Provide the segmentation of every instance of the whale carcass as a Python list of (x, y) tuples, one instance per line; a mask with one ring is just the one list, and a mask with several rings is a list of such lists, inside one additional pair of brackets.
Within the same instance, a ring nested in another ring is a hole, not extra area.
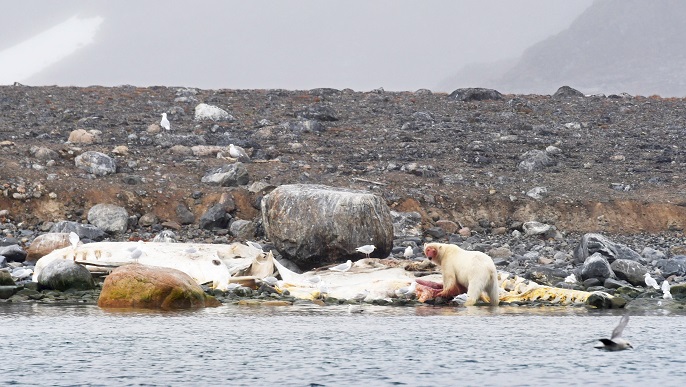
[(189, 275), (199, 284), (211, 283), (213, 288), (226, 290), (230, 282), (249, 276), (262, 278), (273, 273), (272, 254), (264, 254), (260, 249), (238, 243), (228, 245), (212, 244), (147, 242), (98, 242), (66, 247), (52, 251), (37, 261), (32, 279), (36, 282), (41, 272), (46, 265), (57, 259), (68, 259), (84, 265), (93, 273), (106, 273), (115, 267), (131, 263), (138, 263), (150, 266), (157, 266), (177, 269)]

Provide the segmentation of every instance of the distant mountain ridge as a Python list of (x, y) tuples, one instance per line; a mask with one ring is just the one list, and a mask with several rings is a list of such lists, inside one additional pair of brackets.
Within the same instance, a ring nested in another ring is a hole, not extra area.
[[(607, 94), (624, 92), (641, 95), (686, 96), (686, 24), (682, 19), (686, 14), (686, 2), (678, 0), (598, 0), (576, 19), (567, 30), (538, 43), (526, 50), (513, 67), (504, 71), (498, 66), (493, 67), (489, 77), (484, 77), (483, 65), (478, 73), (465, 69), (446, 82), (457, 81), (468, 82), (470, 76), (475, 76), (473, 81), (483, 81), (481, 86), (497, 88), (500, 92), (527, 94), (552, 94), (559, 86), (569, 85), (585, 93), (603, 93)], [(464, 86), (444, 84), (442, 88), (447, 89)]]

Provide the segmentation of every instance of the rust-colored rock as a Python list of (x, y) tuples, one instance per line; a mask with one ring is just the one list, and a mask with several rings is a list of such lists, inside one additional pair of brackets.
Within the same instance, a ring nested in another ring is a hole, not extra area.
[(198, 284), (188, 275), (176, 269), (148, 266), (137, 264), (133, 264), (118, 267), (106, 278), (97, 304), (103, 308), (140, 308), (169, 310), (174, 309), (186, 309), (218, 306), (222, 304), (213, 297), (205, 294)]
[(46, 233), (35, 238), (27, 250), (27, 254), (26, 261), (34, 262), (56, 249), (66, 247), (70, 245), (69, 238), (69, 233)]

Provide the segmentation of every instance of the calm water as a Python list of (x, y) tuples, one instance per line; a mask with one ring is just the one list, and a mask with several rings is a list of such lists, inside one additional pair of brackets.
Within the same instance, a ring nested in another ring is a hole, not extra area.
[(364, 314), (348, 314), (345, 307), (317, 307), (313, 306), (269, 307), (228, 306), (191, 312), (104, 311), (94, 306), (61, 306), (30, 304), (0, 304), (0, 385), (128, 385), (305, 386), (309, 385), (348, 386), (407, 385), (411, 386), (566, 385), (629, 385), (647, 384), (660, 387), (686, 384), (686, 316), (653, 312), (633, 315), (624, 336), (632, 341), (636, 350), (611, 353), (594, 350), (595, 338), (608, 337), (623, 312), (589, 311), (583, 308), (549, 308), (501, 307), (495, 310), (479, 307), (465, 309), (424, 307), (414, 308), (367, 307)]

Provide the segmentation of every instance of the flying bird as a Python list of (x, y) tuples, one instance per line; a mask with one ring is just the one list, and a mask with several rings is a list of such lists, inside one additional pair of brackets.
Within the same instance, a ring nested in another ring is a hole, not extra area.
[(167, 113), (162, 113), (162, 118), (160, 122), (160, 126), (166, 130), (170, 130), (171, 129), (169, 120), (167, 118)]
[(345, 272), (349, 270), (352, 266), (352, 262), (351, 260), (347, 260), (345, 263), (332, 267), (329, 268), (329, 270), (341, 272)]
[(627, 324), (629, 320), (629, 314), (625, 314), (621, 319), (618, 325), (614, 329), (610, 339), (603, 338), (598, 340), (602, 343), (600, 343), (595, 346), (595, 348), (601, 349), (609, 351), (618, 351), (628, 349), (633, 347), (630, 342), (625, 339), (621, 337), (623, 331)]
[(366, 255), (367, 258), (369, 258), (370, 254), (375, 250), (375, 246), (373, 245), (363, 245), (365, 246), (357, 247), (356, 250), (357, 251)]
[(249, 160), (250, 158), (242, 147), (234, 145), (235, 144), (230, 144), (229, 147), (229, 155), (234, 158), (241, 160), (241, 159), (245, 160)]
[(403, 254), (405, 258), (410, 258), (414, 256), (414, 251), (412, 247), (411, 246), (407, 246)]
[(660, 287), (655, 279), (651, 277), (649, 273), (646, 273), (644, 279), (647, 286), (651, 286), (656, 289), (659, 289)]
[(661, 286), (661, 289), (663, 293), (663, 298), (666, 299), (673, 299), (672, 295), (671, 294), (671, 286), (668, 282), (667, 280), (664, 280)]

